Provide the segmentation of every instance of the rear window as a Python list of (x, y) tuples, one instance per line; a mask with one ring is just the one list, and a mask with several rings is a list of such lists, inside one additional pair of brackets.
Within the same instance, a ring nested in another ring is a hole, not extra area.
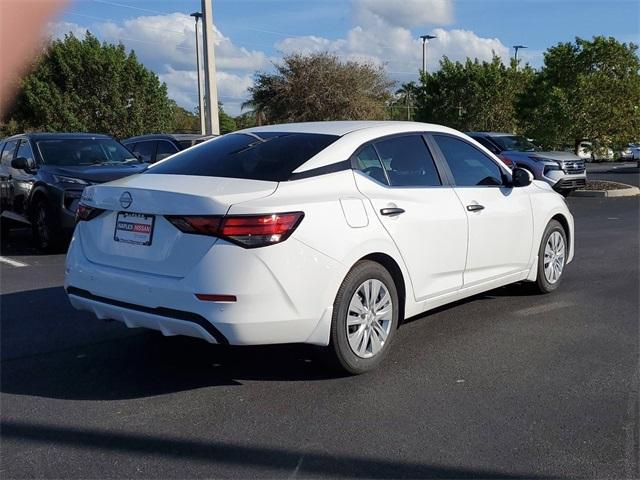
[(153, 174), (171, 174), (239, 178), (268, 181), (285, 181), (290, 177), (293, 171), (339, 138), (338, 136), (317, 134), (273, 132), (261, 132), (257, 133), (246, 133), (228, 134), (178, 153), (166, 161), (150, 167), (146, 172)]

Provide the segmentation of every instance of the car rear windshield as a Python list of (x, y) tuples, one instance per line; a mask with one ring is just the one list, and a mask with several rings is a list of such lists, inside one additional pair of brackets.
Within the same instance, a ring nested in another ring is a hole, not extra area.
[(36, 145), (45, 164), (49, 165), (70, 166), (135, 163), (139, 161), (126, 148), (116, 141), (112, 139), (98, 138), (87, 138), (83, 139), (54, 139), (40, 140), (36, 141)]
[(148, 169), (146, 173), (226, 177), (270, 181), (285, 181), (290, 177), (293, 171), (339, 138), (338, 136), (318, 134), (273, 132), (246, 133), (228, 134), (178, 153), (167, 160), (154, 165)]
[(491, 139), (498, 144), (503, 150), (514, 151), (531, 152), (541, 150), (535, 144), (523, 137), (514, 135), (512, 136), (503, 136), (495, 136)]

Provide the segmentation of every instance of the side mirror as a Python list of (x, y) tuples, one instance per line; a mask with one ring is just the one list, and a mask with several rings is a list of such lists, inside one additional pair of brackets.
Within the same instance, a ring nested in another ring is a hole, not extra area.
[(24, 157), (15, 157), (11, 162), (11, 167), (15, 169), (22, 170), (29, 172), (31, 169), (28, 160)]
[(531, 184), (533, 179), (531, 173), (525, 169), (519, 168), (515, 168), (512, 172), (512, 181), (511, 183), (512, 187), (523, 187), (527, 186)]

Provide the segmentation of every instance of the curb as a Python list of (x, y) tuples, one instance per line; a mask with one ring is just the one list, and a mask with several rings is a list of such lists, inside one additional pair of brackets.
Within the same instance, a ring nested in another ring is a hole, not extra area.
[(640, 188), (633, 186), (628, 186), (628, 188), (624, 188), (611, 190), (575, 190), (571, 192), (571, 196), (580, 197), (594, 197), (601, 198), (624, 197), (635, 196), (640, 194)]

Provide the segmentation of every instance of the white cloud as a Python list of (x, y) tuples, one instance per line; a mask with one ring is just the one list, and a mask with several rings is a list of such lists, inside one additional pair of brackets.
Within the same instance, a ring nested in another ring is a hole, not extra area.
[[(125, 20), (119, 23), (109, 22), (96, 22), (90, 28), (69, 22), (54, 22), (49, 25), (49, 34), (55, 38), (62, 38), (66, 33), (73, 32), (77, 37), (82, 37), (88, 28), (99, 38), (111, 42), (121, 42), (135, 51), (138, 58), (144, 65), (157, 73), (161, 81), (167, 84), (169, 96), (182, 106), (192, 111), (198, 103), (197, 94), (197, 78), (195, 52), (195, 23), (193, 18), (183, 13), (173, 13), (164, 15), (141, 16)], [(239, 113), (242, 102), (246, 100), (246, 90), (252, 83), (252, 75), (254, 71), (267, 68), (271, 64), (264, 52), (251, 50), (236, 45), (214, 26), (214, 38), (219, 99), (224, 103), (226, 111), (235, 114)]]
[(75, 36), (79, 38), (83, 38), (86, 32), (87, 28), (81, 26), (76, 23), (63, 21), (57, 22), (50, 22), (47, 29), (49, 37), (55, 39), (62, 39), (67, 34), (71, 33)]
[[(167, 72), (158, 74), (162, 82), (166, 83), (169, 96), (175, 100), (178, 104), (192, 111), (198, 103), (197, 90), (197, 74), (196, 70), (177, 70), (169, 67)], [(246, 91), (252, 84), (252, 75), (248, 74), (240, 75), (223, 71), (217, 71), (217, 83), (219, 100), (223, 103), (225, 111), (234, 114), (238, 114), (242, 103), (246, 100), (247, 95)]]
[(354, 0), (354, 10), (355, 16), (358, 21), (367, 21), (367, 17), (372, 16), (376, 17), (391, 25), (406, 27), (413, 27), (429, 25), (446, 25), (452, 23), (453, 19), (453, 0)]

